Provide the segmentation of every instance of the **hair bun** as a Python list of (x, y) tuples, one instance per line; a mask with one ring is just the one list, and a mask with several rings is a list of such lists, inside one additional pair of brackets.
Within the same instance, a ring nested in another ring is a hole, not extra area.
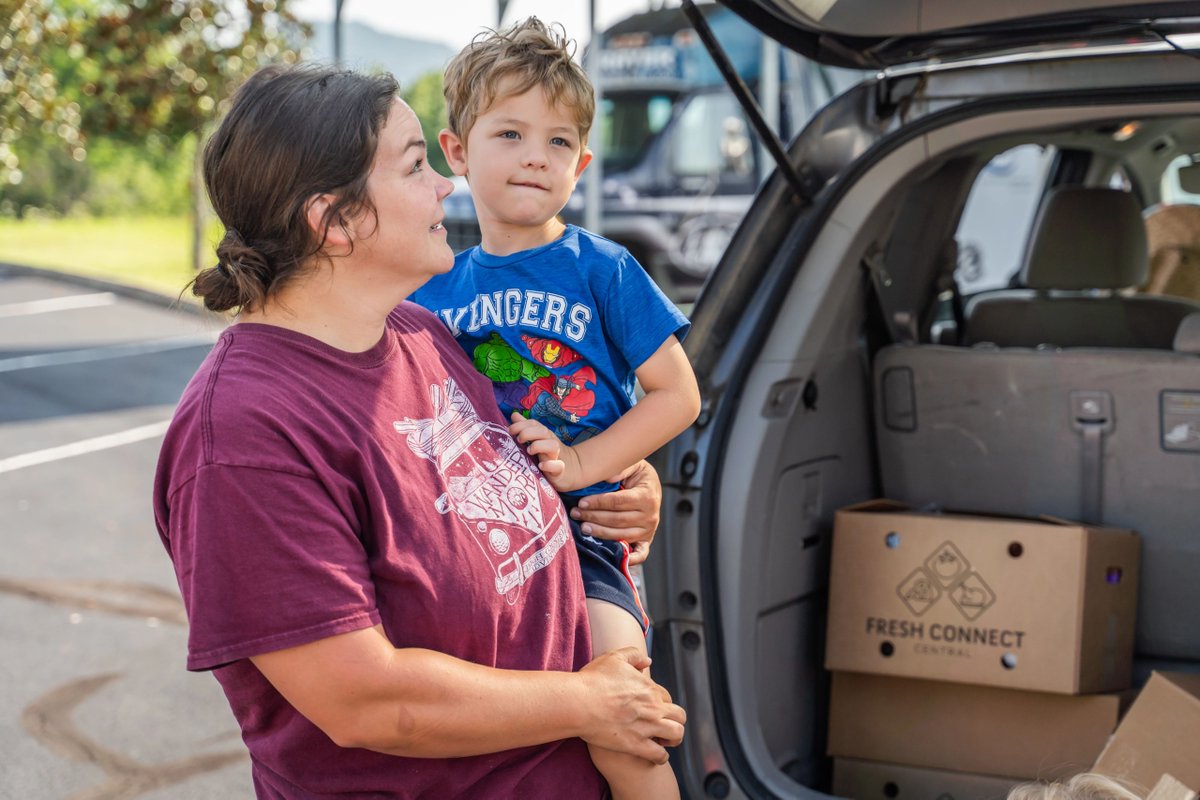
[(260, 276), (269, 275), (269, 262), (263, 253), (248, 243), (236, 229), (231, 227), (226, 229), (224, 236), (216, 249), (218, 258), (217, 271), (228, 277), (234, 277), (236, 273), (248, 271)]

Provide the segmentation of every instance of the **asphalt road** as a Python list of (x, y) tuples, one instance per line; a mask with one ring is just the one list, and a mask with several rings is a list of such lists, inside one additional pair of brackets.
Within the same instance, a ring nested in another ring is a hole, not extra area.
[(151, 483), (162, 435), (182, 389), (222, 328), (218, 321), (104, 287), (0, 270), (0, 798), (95, 800), (202, 800), (252, 798), (248, 760), (223, 695), (212, 676), (185, 672), (186, 626), (172, 570), (154, 527), (150, 504)]

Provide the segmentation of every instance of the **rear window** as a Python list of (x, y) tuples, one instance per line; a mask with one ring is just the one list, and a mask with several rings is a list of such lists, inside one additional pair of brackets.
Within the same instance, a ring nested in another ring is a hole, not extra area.
[(1019, 268), (1054, 156), (1055, 149), (1031, 144), (1010, 149), (994, 157), (980, 173), (971, 190), (956, 234), (959, 250), (955, 276), (960, 292), (964, 295), (1008, 286)]

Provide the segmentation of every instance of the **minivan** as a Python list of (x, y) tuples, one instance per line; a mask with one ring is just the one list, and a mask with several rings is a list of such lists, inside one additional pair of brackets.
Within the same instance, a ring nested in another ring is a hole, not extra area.
[(1040, 2), (970, 3), (943, 0), (722, 0), (734, 12), (803, 57), (871, 76), (828, 103), (779, 153), (779, 166), (758, 192), (695, 303), (687, 349), (700, 382), (704, 405), (696, 424), (655, 456), (664, 481), (663, 521), (645, 571), (655, 676), (689, 712), (687, 738), (672, 756), (686, 796), (694, 798), (817, 798), (829, 796), (831, 764), (825, 749), (830, 677), (823, 658), (834, 513), (848, 505), (880, 497), (927, 509), (1032, 517), (1044, 515), (1134, 530), (1143, 544), (1133, 684), (1159, 669), (1200, 673), (1200, 223), (1200, 3)]

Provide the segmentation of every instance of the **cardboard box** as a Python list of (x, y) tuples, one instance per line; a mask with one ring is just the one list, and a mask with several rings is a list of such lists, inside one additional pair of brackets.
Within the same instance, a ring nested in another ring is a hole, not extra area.
[(834, 759), (832, 792), (835, 796), (857, 800), (891, 800), (895, 798), (911, 798), (915, 800), (1005, 800), (1008, 792), (1017, 781), (999, 777), (919, 768), (908, 766), (847, 759)]
[(834, 673), (832, 682), (829, 717), (828, 754), (833, 756), (1030, 780), (1069, 777), (1090, 767), (1116, 727), (1123, 702), (1122, 694), (1068, 695), (853, 673)]
[(1115, 777), (1146, 789), (1156, 786), (1163, 775), (1167, 773), (1194, 791), (1200, 791), (1200, 674), (1188, 673), (1154, 672), (1096, 762), (1095, 771)]
[(1148, 795), (1145, 800), (1197, 800), (1197, 793), (1169, 774), (1164, 774)]
[(1082, 693), (1119, 690), (1130, 685), (1140, 546), (1135, 533), (1058, 521), (914, 512), (897, 503), (875, 501), (839, 510), (835, 517), (826, 656), (827, 669), (867, 672), (1065, 693)]

